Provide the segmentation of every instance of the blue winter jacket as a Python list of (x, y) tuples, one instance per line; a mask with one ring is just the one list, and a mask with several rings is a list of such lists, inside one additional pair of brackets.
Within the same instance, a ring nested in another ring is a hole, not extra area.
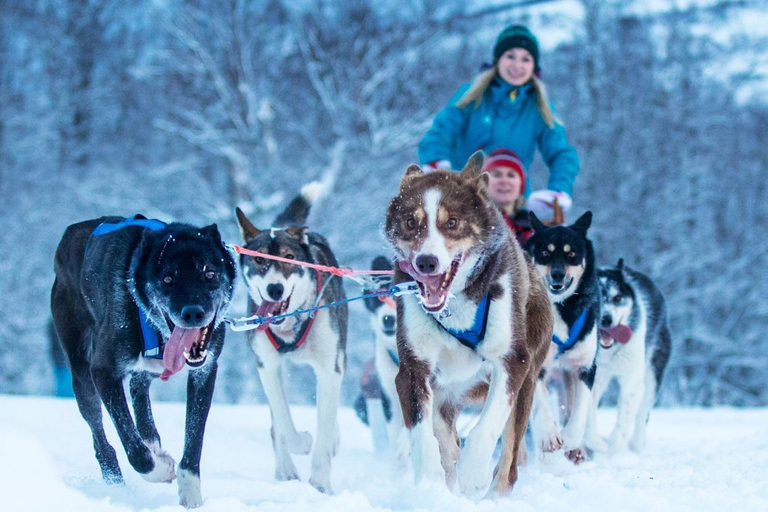
[[(479, 107), (473, 102), (463, 108), (457, 108), (456, 103), (469, 88), (470, 84), (462, 86), (449, 103), (434, 119), (432, 128), (426, 134), (419, 147), (420, 163), (425, 164), (440, 160), (450, 160), (453, 169), (462, 169), (471, 155), (480, 148), (487, 153), (500, 147), (511, 149), (519, 155), (526, 169), (530, 169), (537, 146), (550, 172), (548, 189), (572, 195), (573, 185), (580, 166), (575, 148), (568, 143), (563, 126), (556, 122), (554, 128), (548, 128), (537, 107), (536, 94), (530, 84), (519, 87), (514, 101), (509, 97), (514, 86), (496, 78), (488, 88)], [(530, 180), (526, 180), (526, 196), (530, 194)]]

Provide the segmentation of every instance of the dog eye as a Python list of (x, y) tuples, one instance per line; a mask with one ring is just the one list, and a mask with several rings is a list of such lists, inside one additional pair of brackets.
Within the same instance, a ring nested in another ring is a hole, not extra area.
[(173, 281), (173, 277), (169, 275), (163, 278), (163, 282), (166, 284), (171, 284)]
[(216, 273), (214, 271), (210, 270), (205, 272), (204, 276), (206, 280), (212, 280), (216, 275)]
[(575, 258), (576, 257), (576, 253), (573, 251), (572, 251), (568, 253), (567, 257), (571, 259)]
[(412, 218), (407, 219), (406, 222), (406, 227), (409, 229), (414, 229), (416, 225), (416, 223), (415, 219), (411, 217)]
[(613, 297), (612, 300), (613, 303), (616, 304), (620, 303), (622, 298), (620, 295), (617, 295)]
[(256, 257), (255, 256), (254, 261), (257, 265), (262, 265), (264, 262), (264, 258), (260, 257)]
[(456, 227), (458, 223), (457, 219), (453, 218), (449, 218), (446, 224), (446, 227), (450, 229), (456, 228)]
[(290, 253), (289, 253), (284, 256), (287, 259), (295, 259), (295, 255)]

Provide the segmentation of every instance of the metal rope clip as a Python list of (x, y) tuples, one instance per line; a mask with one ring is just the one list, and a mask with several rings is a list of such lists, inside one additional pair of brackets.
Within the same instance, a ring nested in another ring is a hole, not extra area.
[(411, 281), (394, 285), (389, 288), (389, 295), (395, 297), (404, 295), (409, 294), (415, 294), (419, 293), (418, 285), (416, 281)]

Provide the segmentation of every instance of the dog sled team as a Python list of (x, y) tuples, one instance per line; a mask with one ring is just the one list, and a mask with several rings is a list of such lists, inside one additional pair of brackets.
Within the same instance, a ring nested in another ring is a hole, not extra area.
[[(434, 480), (467, 495), (501, 496), (511, 491), (528, 456), (526, 433), (530, 429), (534, 454), (560, 451), (576, 465), (595, 452), (644, 448), (646, 427), (671, 350), (665, 299), (649, 278), (622, 263), (598, 269), (590, 237), (591, 211), (565, 226), (556, 214), (568, 209), (579, 162), (549, 104), (540, 73), (538, 42), (526, 28), (515, 24), (501, 32), (494, 47), (494, 64), (462, 89), (438, 115), (419, 148), (421, 164), (408, 166), (384, 216), (385, 236), (392, 253), (373, 260), (372, 270), (394, 272), (393, 285), (364, 299), (375, 335), (375, 352), (356, 408), (361, 417), (384, 432), (396, 464), (411, 463), (415, 481)], [(310, 484), (330, 494), (332, 461), (343, 438), (337, 422), (341, 383), (346, 367), (348, 301), (340, 278), (324, 269), (340, 267), (325, 237), (305, 227), (312, 204), (321, 191), (312, 183), (290, 202), (270, 226), (256, 226), (238, 207), (236, 214), (243, 249), (236, 258), (222, 240), (216, 225), (200, 227), (136, 217), (104, 217), (70, 225), (56, 251), (51, 305), (56, 331), (69, 360), (77, 406), (92, 432), (95, 454), (105, 482), (122, 483), (121, 467), (103, 429), (102, 403), (116, 428), (130, 465), (149, 482), (178, 482), (179, 503), (189, 508), (201, 506), (200, 458), (236, 277), (240, 273), (248, 291), (248, 314), (259, 321), (247, 334), (269, 405), (276, 480), (299, 479), (292, 455), (312, 453)], [(188, 380), (184, 451), (178, 463), (164, 450), (152, 416), (148, 387), (156, 376), (167, 381), (180, 373)], [(317, 378), (317, 434), (298, 431), (292, 420), (284, 380), (286, 364), (310, 365)], [(607, 439), (596, 429), (595, 414), (603, 393), (614, 377), (620, 386), (615, 427)], [(525, 173), (537, 148), (551, 171), (547, 189), (533, 192)], [(457, 418), (467, 406), (479, 411), (477, 422), (463, 440), (457, 431)], [(559, 383), (563, 415), (551, 411), (553, 384)], [(133, 413), (123, 389), (127, 380)]]

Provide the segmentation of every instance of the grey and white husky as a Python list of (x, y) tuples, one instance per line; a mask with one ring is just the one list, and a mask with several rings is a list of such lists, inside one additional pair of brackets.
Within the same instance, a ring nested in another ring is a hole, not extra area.
[[(331, 492), (330, 480), (331, 460), (335, 454), (338, 442), (337, 413), (342, 378), (345, 370), (348, 309), (345, 305), (317, 311), (313, 318), (306, 314), (279, 319), (264, 324), (248, 333), (249, 344), (257, 357), (260, 377), (268, 400), (272, 418), (272, 436), (276, 462), (275, 478), (282, 481), (298, 479), (298, 474), (290, 454), (307, 454), (311, 451), (312, 437), (308, 432), (297, 432), (290, 414), (283, 381), (283, 367), (287, 362), (310, 365), (317, 377), (317, 438), (313, 454), (310, 483), (322, 492)], [(344, 291), (340, 278), (302, 266), (260, 257), (241, 255), (240, 262), (249, 293), (248, 315), (277, 316), (344, 299)], [(303, 227), (312, 204), (322, 191), (317, 184), (308, 184), (277, 218), (271, 228), (261, 230), (256, 228), (238, 207), (236, 211), (246, 249), (286, 259), (337, 267), (337, 261), (325, 238)]]
[[(615, 267), (602, 268), (597, 272), (602, 295), (602, 312), (596, 373), (592, 393), (592, 399), (585, 440), (588, 448), (599, 451), (621, 452), (629, 446), (634, 451), (641, 451), (645, 445), (647, 424), (651, 408), (656, 403), (663, 374), (670, 356), (671, 342), (666, 304), (663, 295), (648, 277), (625, 266), (621, 258)], [(620, 391), (617, 407), (617, 420), (607, 444), (596, 429), (595, 416), (600, 399), (613, 377), (618, 380)]]

